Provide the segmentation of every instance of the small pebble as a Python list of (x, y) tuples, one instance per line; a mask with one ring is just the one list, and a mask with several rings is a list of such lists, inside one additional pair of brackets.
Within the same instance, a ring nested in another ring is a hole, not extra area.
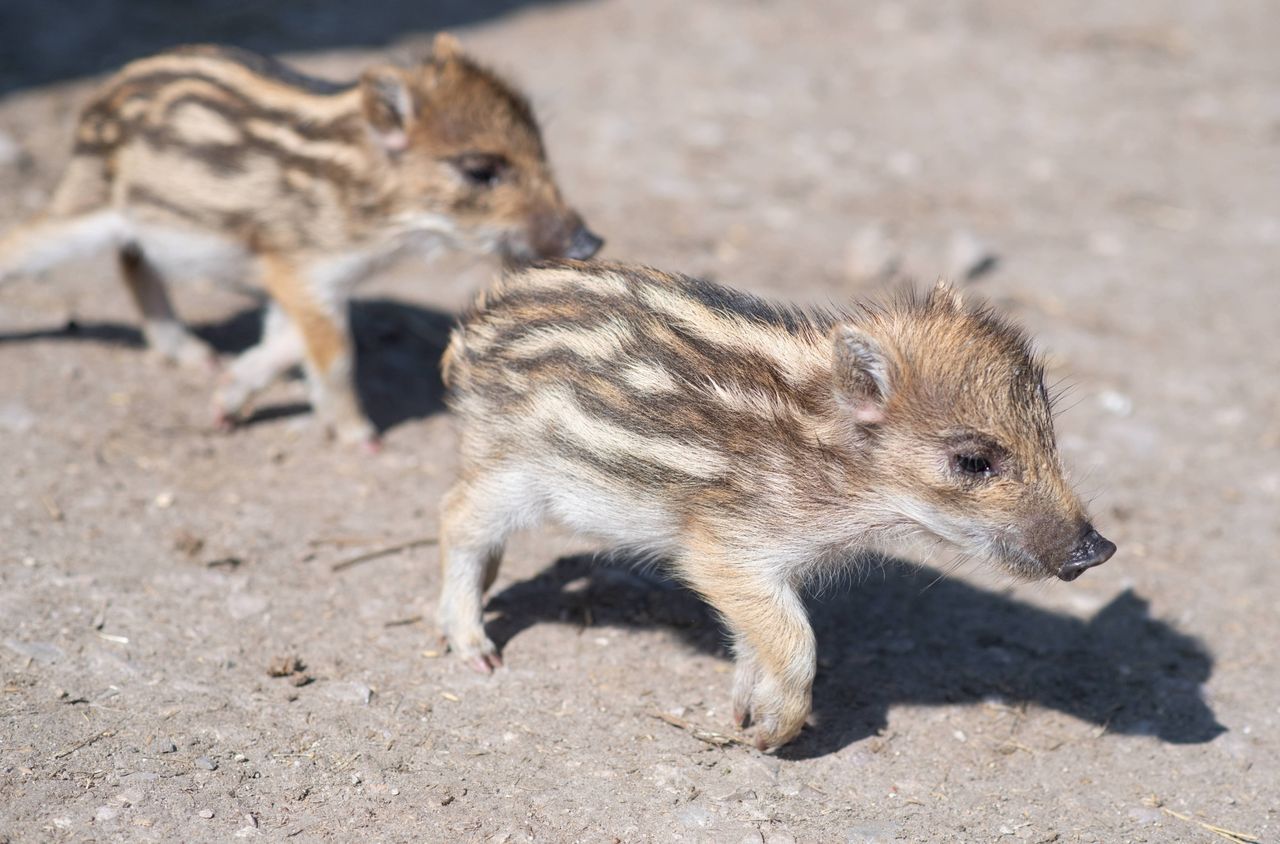
[(176, 745), (172, 740), (166, 739), (156, 740), (153, 746), (155, 752), (161, 754), (174, 753), (177, 749)]
[(350, 777), (350, 783), (353, 785), (359, 785), (362, 781), (362, 777), (358, 774), (352, 774)]
[(199, 756), (194, 761), (194, 765), (198, 768), (209, 771), (216, 770), (218, 766), (216, 762), (205, 756)]
[(393, 796), (398, 796), (400, 792), (398, 788), (392, 788), (389, 793)]
[[(26, 642), (9, 639), (4, 642), (7, 648), (22, 657), (36, 662), (48, 664), (56, 662), (64, 656), (62, 649), (49, 642)], [(22, 562), (26, 565), (29, 557)], [(31, 565), (34, 565), (34, 560), (31, 560)]]
[(0, 428), (15, 434), (25, 433), (33, 428), (40, 419), (25, 405), (14, 401), (6, 401), (0, 405)]
[(7, 132), (0, 131), (0, 167), (7, 167), (16, 164), (22, 160), (25, 154), (20, 144)]
[(363, 683), (345, 682), (338, 682), (325, 685), (325, 694), (332, 699), (342, 702), (355, 703), (366, 705), (370, 703), (373, 692), (371, 688)]
[(920, 159), (911, 150), (898, 150), (891, 154), (886, 161), (887, 170), (895, 176), (904, 179), (909, 179), (919, 174), (921, 167)]
[(241, 753), (236, 753), (233, 758), (235, 762), (242, 763), (247, 761), (247, 756)]
[(1133, 400), (1124, 394), (1113, 390), (1104, 390), (1098, 396), (1098, 401), (1104, 409), (1117, 416), (1124, 417), (1131, 415), (1133, 408)]
[(1091, 253), (1098, 256), (1111, 258), (1122, 255), (1125, 251), (1124, 241), (1118, 236), (1109, 232), (1095, 232), (1088, 237), (1088, 248)]
[(849, 241), (846, 248), (845, 263), (846, 273), (853, 281), (867, 281), (890, 277), (895, 273), (901, 262), (897, 247), (888, 231), (882, 226), (874, 224), (862, 227)]
[(200, 811), (199, 814), (200, 817), (206, 819), (212, 819), (214, 816), (214, 811), (206, 809)]
[(947, 249), (947, 271), (949, 279), (971, 281), (991, 272), (998, 264), (998, 257), (981, 241), (971, 232), (960, 230), (952, 234)]

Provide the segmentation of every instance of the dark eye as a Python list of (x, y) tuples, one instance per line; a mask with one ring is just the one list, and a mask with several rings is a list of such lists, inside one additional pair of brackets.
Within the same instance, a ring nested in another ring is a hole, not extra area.
[(957, 471), (965, 476), (987, 478), (996, 474), (996, 470), (991, 459), (984, 454), (976, 453), (960, 453), (953, 456), (953, 463)]
[(471, 184), (478, 187), (492, 187), (501, 179), (507, 168), (507, 161), (501, 155), (481, 154), (468, 154), (455, 159), (453, 163), (464, 178)]

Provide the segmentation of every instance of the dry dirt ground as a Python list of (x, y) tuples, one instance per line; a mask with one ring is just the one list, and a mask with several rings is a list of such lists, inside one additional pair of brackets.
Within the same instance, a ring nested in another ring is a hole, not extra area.
[[(593, 563), (590, 544), (548, 532), (515, 541), (489, 607), (510, 667), (486, 679), (437, 653), (430, 606), (438, 585), (434, 549), (423, 546), (333, 571), (348, 556), (433, 534), (437, 502), (455, 470), (455, 439), (435, 368), (450, 318), (493, 273), (487, 264), (406, 265), (368, 285), (356, 310), (363, 392), (387, 438), (376, 458), (328, 445), (313, 427), (297, 380), (272, 391), (252, 424), (228, 436), (208, 429), (208, 378), (149, 362), (109, 259), (6, 286), (0, 300), (0, 841), (126, 840), (651, 841), (1223, 841), (1209, 825), (1280, 841), (1280, 614), (1280, 284), (1280, 15), (1271, 1), (1036, 4), (999, 0), (879, 3), (585, 0), (558, 4), (386, 4), (346, 4), (198, 4), (106, 3), (107, 15), (73, 14), (67, 4), (9, 3), (0, 41), (0, 227), (40, 206), (68, 153), (70, 121), (99, 65), (174, 40), (227, 38), (290, 53), (308, 69), (345, 77), (385, 48), (414, 47), (441, 22), (527, 87), (541, 111), (564, 189), (609, 241), (606, 254), (705, 275), (778, 298), (836, 300), (880, 291), (886, 275), (930, 279), (965, 267), (985, 243), (999, 262), (967, 285), (1029, 326), (1073, 396), (1060, 420), (1061, 447), (1120, 554), (1076, 583), (1013, 587), (976, 563), (935, 584), (936, 570), (878, 563), (812, 602), (821, 648), (814, 724), (777, 755), (727, 744), (730, 665), (713, 619), (694, 597), (658, 577)], [(250, 343), (259, 318), (255, 301), (195, 283), (180, 294), (182, 309), (227, 353)], [(267, 668), (295, 655), (306, 667), (277, 678)]]

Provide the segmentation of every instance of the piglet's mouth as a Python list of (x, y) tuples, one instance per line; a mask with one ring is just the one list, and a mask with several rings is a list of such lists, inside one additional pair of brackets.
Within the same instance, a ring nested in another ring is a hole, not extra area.
[(1117, 549), (1115, 544), (1100, 535), (1097, 531), (1090, 527), (1081, 538), (1072, 552), (1067, 562), (1058, 570), (1057, 575), (1062, 581), (1073, 581), (1088, 569), (1103, 564), (1113, 556)]

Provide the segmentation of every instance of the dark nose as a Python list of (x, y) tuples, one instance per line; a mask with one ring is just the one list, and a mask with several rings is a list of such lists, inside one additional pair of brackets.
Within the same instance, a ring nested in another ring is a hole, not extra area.
[(589, 230), (586, 226), (580, 225), (573, 234), (569, 247), (564, 255), (570, 259), (583, 260), (591, 258), (604, 245), (604, 240)]
[(1065, 581), (1071, 581), (1077, 578), (1087, 569), (1103, 564), (1113, 556), (1117, 549), (1116, 545), (1102, 536), (1090, 526), (1072, 551), (1068, 560), (1059, 570), (1058, 577)]

